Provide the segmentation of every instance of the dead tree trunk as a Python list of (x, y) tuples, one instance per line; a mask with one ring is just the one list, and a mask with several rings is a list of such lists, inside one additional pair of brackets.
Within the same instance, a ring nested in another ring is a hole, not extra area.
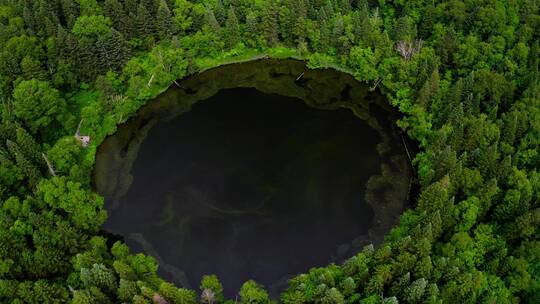
[(45, 154), (46, 153), (42, 153), (42, 156), (45, 161), (49, 171), (52, 176), (56, 176), (56, 174), (54, 168), (49, 160)]
[(80, 130), (83, 120), (82, 118), (81, 121), (80, 121), (76, 132), (74, 136), (80, 142), (82, 146), (86, 148), (89, 145), (90, 141), (90, 136), (81, 136), (80, 134)]

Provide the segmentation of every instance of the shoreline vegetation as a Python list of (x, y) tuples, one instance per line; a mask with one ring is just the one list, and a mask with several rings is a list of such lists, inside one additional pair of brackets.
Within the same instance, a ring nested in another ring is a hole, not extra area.
[[(119, 207), (120, 201), (127, 193), (133, 181), (132, 168), (140, 147), (149, 132), (157, 123), (177, 119), (191, 110), (192, 106), (207, 99), (222, 90), (237, 87), (258, 89), (268, 94), (275, 94), (297, 98), (310, 107), (327, 110), (343, 108), (350, 110), (355, 117), (362, 120), (379, 134), (380, 142), (374, 147), (381, 160), (381, 171), (370, 178), (365, 191), (366, 200), (375, 214), (373, 221), (374, 225), (364, 235), (359, 235), (349, 244), (341, 244), (343, 253), (333, 260), (340, 262), (369, 244), (379, 245), (383, 240), (384, 235), (395, 225), (407, 202), (407, 198), (414, 178), (402, 144), (402, 134), (394, 124), (400, 115), (389, 107), (387, 101), (381, 96), (370, 93), (367, 85), (359, 83), (351, 76), (329, 68), (313, 70), (308, 68), (305, 61), (286, 59), (272, 59), (267, 56), (257, 56), (256, 59), (234, 61), (176, 81), (164, 92), (138, 109), (135, 116), (119, 127), (117, 131), (103, 142), (97, 152), (96, 161), (92, 180), (97, 192), (105, 197), (108, 212), (113, 212)], [(364, 193), (364, 184), (361, 189), (357, 193)], [(363, 162), (361, 157), (355, 161)]]
[[(378, 249), (370, 245), (340, 265), (330, 264), (293, 277), (280, 300), (284, 303), (502, 303), (540, 303), (540, 84), (540, 7), (537, 0), (510, 1), (496, 0), (469, 1), (273, 0), (264, 1), (232, 0), (52, 0), (0, 0), (0, 301), (18, 303), (226, 303), (218, 277), (204, 277), (198, 291), (179, 288), (158, 277), (156, 260), (143, 254), (131, 255), (126, 245), (100, 231), (106, 216), (103, 199), (91, 190), (91, 174), (98, 145), (148, 101), (166, 90), (174, 81), (233, 59), (242, 60), (268, 53), (270, 57), (307, 59), (309, 68), (331, 67), (349, 72), (358, 80), (378, 91), (403, 115), (396, 124), (422, 148), (413, 160), (419, 184), (418, 194), (410, 197), (411, 208), (404, 212)], [(268, 295), (257, 282), (248, 281), (237, 294), (239, 303), (269, 303)], [(85, 149), (74, 135), (81, 120), (80, 136), (91, 143)], [(372, 185), (385, 185), (381, 180), (373, 179)]]

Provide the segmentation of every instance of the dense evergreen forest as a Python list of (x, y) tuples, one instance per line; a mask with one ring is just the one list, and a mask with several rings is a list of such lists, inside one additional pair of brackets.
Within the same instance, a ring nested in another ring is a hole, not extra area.
[[(351, 74), (382, 92), (405, 117), (398, 123), (422, 148), (414, 161), (421, 191), (379, 248), (369, 246), (342, 264), (313, 269), (292, 279), (280, 299), (285, 303), (540, 303), (540, 86), (539, 82), (540, 34), (540, 1), (532, 0), (73, 0), (0, 0), (0, 300), (4, 303), (224, 303), (220, 281), (214, 276), (204, 276), (198, 291), (179, 288), (158, 277), (156, 260), (143, 254), (131, 254), (125, 244), (110, 239), (99, 230), (106, 217), (103, 199), (91, 190), (91, 172), (97, 145), (146, 102), (180, 78), (221, 64), (266, 56), (274, 58), (298, 58), (307, 60), (310, 68), (335, 68)], [(240, 288), (238, 303), (269, 303), (264, 287), (250, 280)]]

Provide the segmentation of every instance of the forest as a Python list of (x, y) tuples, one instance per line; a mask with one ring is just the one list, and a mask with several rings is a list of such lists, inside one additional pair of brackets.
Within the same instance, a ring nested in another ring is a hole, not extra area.
[(540, 303), (540, 0), (80, 0), (0, 0), (0, 303), (273, 303), (262, 285), (247, 280), (234, 299), (225, 299), (218, 276), (204, 276), (197, 291), (178, 287), (157, 276), (157, 261), (145, 254), (133, 254), (123, 242), (113, 240), (100, 229), (107, 216), (102, 198), (92, 190), (91, 175), (97, 146), (148, 101), (184, 77), (222, 64), (262, 57), (306, 59), (310, 68), (331, 68), (343, 71), (381, 92), (404, 117), (397, 123), (422, 148), (413, 161), (421, 190), (380, 247), (368, 246), (341, 264), (315, 268), (292, 279), (279, 300), (283, 303)]

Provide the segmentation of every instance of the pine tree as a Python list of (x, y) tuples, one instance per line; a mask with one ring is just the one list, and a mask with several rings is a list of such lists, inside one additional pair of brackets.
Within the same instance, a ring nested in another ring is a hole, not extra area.
[(153, 20), (154, 20), (151, 15), (147, 8), (141, 2), (138, 6), (137, 11), (136, 18), (135, 22), (138, 33), (138, 35), (142, 37), (141, 38), (146, 36), (150, 36), (154, 33), (155, 29), (154, 23)]
[(143, 5), (152, 17), (156, 15), (158, 7), (158, 2), (156, 2), (161, 0), (141, 0), (139, 5)]
[(161, 1), (161, 3), (157, 11), (156, 20), (156, 29), (160, 39), (166, 39), (177, 33), (176, 24), (172, 18), (170, 10), (165, 1)]
[(205, 19), (206, 23), (214, 33), (220, 33), (221, 29), (221, 28), (215, 16), (213, 11), (211, 9), (207, 8), (206, 17)]
[(1, 165), (6, 167), (9, 166), (15, 166), (15, 162), (14, 161), (11, 157), (9, 152), (4, 149), (0, 147), (0, 163)]
[(228, 48), (234, 48), (240, 41), (240, 29), (238, 21), (235, 12), (234, 7), (230, 6), (228, 13), (226, 25), (225, 38), (227, 45)]
[(45, 32), (47, 37), (54, 37), (56, 34), (57, 24), (59, 24), (59, 22), (56, 22), (51, 19), (52, 18), (47, 17), (44, 21), (44, 32)]
[(224, 24), (226, 20), (228, 17), (228, 13), (225, 8), (222, 2), (222, 0), (217, 0), (216, 3), (216, 5), (213, 10), (215, 17), (219, 24)]
[(415, 35), (413, 27), (412, 22), (408, 16), (403, 17), (399, 18), (394, 26), (394, 35), (395, 41), (412, 41), (413, 38), (414, 40)]
[(271, 47), (275, 46), (279, 42), (278, 21), (278, 8), (277, 4), (275, 0), (270, 0), (265, 3), (262, 13), (261, 26), (267, 45)]
[(42, 163), (42, 158), (41, 153), (42, 151), (40, 146), (35, 140), (25, 129), (20, 126), (16, 126), (16, 137), (18, 146), (25, 157), (27, 159), (31, 161), (35, 164), (39, 164)]
[(320, 27), (319, 25), (320, 31), (320, 50), (318, 51), (325, 52), (326, 52), (331, 44), (332, 34), (331, 30), (330, 30), (328, 22), (326, 22), (324, 18), (320, 22)]
[(332, 39), (331, 43), (334, 48), (339, 49), (340, 45), (340, 38), (343, 36), (344, 32), (344, 22), (343, 18), (339, 13), (334, 20), (334, 22), (332, 32)]
[(334, 7), (331, 0), (326, 0), (326, 4), (320, 9), (323, 9), (326, 13), (327, 16), (331, 18), (332, 17), (334, 16), (335, 12)]
[(98, 39), (95, 44), (96, 47), (100, 56), (98, 58), (98, 64), (100, 73), (104, 73), (110, 70), (117, 72), (119, 72), (129, 57), (129, 50), (127, 46), (127, 43), (121, 34), (117, 31), (113, 29), (110, 34), (102, 39)]
[(61, 0), (61, 2), (60, 2), (65, 22), (66, 27), (68, 28), (72, 28), (75, 23), (76, 20), (79, 15), (79, 11), (78, 6), (74, 1), (75, 0)]
[(42, 0), (37, 0), (34, 5), (34, 16), (37, 28), (37, 31), (47, 36), (54, 36), (56, 29), (56, 25), (60, 23), (57, 15), (52, 5), (54, 5), (50, 1)]
[(348, 14), (351, 10), (351, 4), (350, 0), (340, 0), (340, 2), (339, 4), (341, 13), (344, 15)]
[(35, 18), (33, 12), (32, 2), (28, 1), (27, 0), (23, 9), (23, 19), (27, 29), (29, 30), (29, 34), (34, 35), (35, 35), (36, 31), (36, 23)]
[(282, 33), (282, 38), (283, 42), (287, 45), (294, 45), (294, 31), (298, 17), (295, 11), (296, 4), (297, 4), (295, 0), (285, 0), (282, 4), (279, 15), (280, 32)]
[(257, 47), (258, 43), (258, 35), (259, 31), (258, 24), (258, 18), (257, 14), (253, 12), (249, 12), (246, 17), (245, 32), (244, 37), (245, 35), (245, 40), (247, 45), (251, 47)]
[(435, 12), (435, 8), (432, 4), (426, 8), (424, 14), (421, 15), (422, 19), (420, 25), (419, 33), (420, 37), (424, 38), (428, 38), (431, 34), (434, 25), (436, 21)]
[(133, 26), (133, 22), (122, 5), (118, 0), (106, 0), (104, 3), (104, 11), (105, 15), (109, 17), (113, 22), (114, 27), (123, 34), (124, 37), (131, 37), (135, 36)]
[(292, 33), (294, 34), (296, 41), (295, 41), (297, 45), (304, 43), (306, 39), (307, 33), (306, 27), (307, 13), (307, 8), (304, 0), (296, 0), (296, 14), (297, 16), (294, 28), (293, 27)]
[(135, 14), (138, 9), (138, 1), (136, 0), (124, 0), (123, 3), (125, 10), (132, 19), (137, 15)]
[(65, 30), (64, 26), (58, 25), (57, 33), (56, 38), (56, 45), (58, 48), (58, 56), (62, 59), (66, 59), (70, 61), (74, 61), (75, 55), (77, 52), (77, 43), (76, 39), (72, 34)]
[(41, 177), (41, 174), (39, 170), (31, 161), (26, 158), (19, 147), (15, 142), (9, 140), (5, 143), (8, 149), (13, 159), (14, 158), (17, 165), (24, 173), (28, 180), (30, 187), (34, 188), (38, 183)]

